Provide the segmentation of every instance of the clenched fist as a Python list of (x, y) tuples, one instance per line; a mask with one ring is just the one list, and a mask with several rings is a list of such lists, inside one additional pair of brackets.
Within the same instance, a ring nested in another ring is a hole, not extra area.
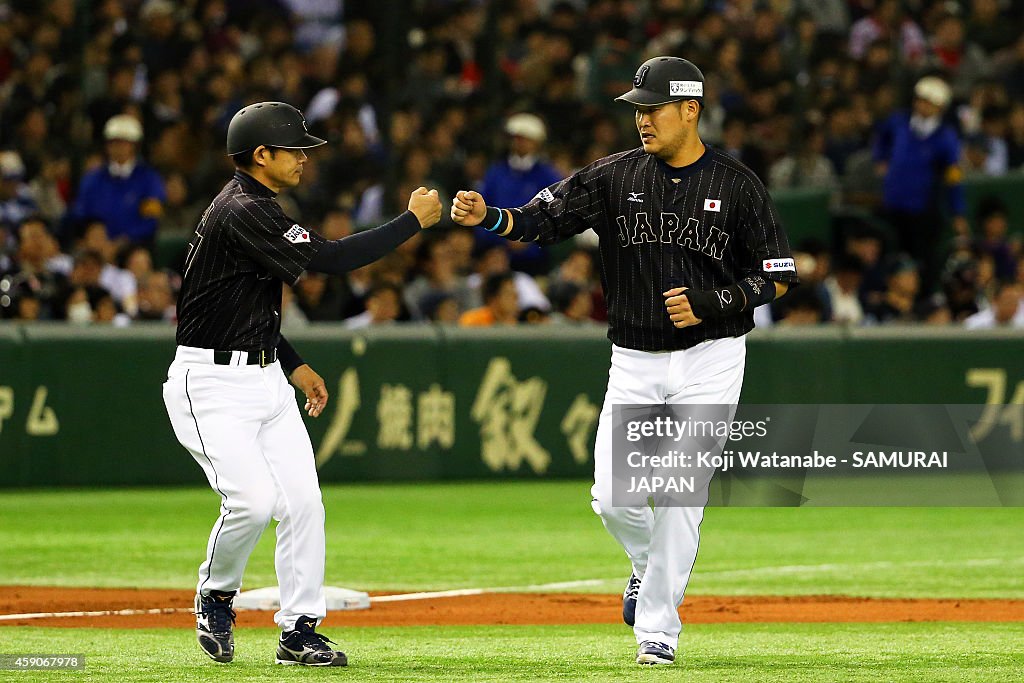
[(426, 228), (432, 226), (438, 222), (441, 216), (442, 206), (436, 189), (428, 191), (425, 187), (419, 187), (411, 193), (408, 208), (417, 218), (422, 228)]
[(697, 317), (693, 312), (690, 301), (685, 293), (688, 288), (684, 287), (677, 287), (664, 292), (666, 310), (675, 328), (682, 328), (698, 324), (703, 320)]
[(451, 218), (457, 224), (467, 226), (476, 226), (486, 217), (487, 206), (479, 193), (474, 191), (457, 191), (451, 210)]

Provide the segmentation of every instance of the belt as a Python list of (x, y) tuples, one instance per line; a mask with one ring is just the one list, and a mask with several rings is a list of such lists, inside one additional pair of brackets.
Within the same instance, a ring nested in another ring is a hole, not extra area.
[[(245, 365), (259, 365), (262, 369), (277, 361), (277, 348), (272, 349), (264, 349), (245, 352), (240, 352), (245, 354)], [(235, 352), (227, 350), (214, 350), (213, 355), (214, 363), (218, 365), (230, 365), (234, 364), (233, 359)]]

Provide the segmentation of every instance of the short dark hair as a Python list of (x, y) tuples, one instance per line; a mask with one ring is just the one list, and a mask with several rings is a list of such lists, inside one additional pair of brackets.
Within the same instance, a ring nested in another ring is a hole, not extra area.
[[(244, 170), (253, 168), (255, 164), (253, 157), (254, 152), (259, 148), (257, 147), (230, 156), (236, 167)], [(269, 146), (264, 146), (272, 155), (276, 152), (278, 148)]]
[(514, 275), (511, 271), (489, 275), (484, 282), (482, 288), (482, 295), (485, 303), (492, 301), (500, 292), (506, 282), (514, 282)]

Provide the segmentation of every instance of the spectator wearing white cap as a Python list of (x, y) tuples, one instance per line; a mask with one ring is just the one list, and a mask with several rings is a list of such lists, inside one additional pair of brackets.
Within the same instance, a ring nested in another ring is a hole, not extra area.
[(80, 225), (95, 218), (107, 225), (110, 238), (120, 242), (152, 243), (166, 198), (164, 184), (159, 174), (139, 157), (138, 148), (143, 136), (142, 126), (137, 119), (129, 115), (123, 114), (109, 118), (104, 127), (107, 163), (85, 175), (80, 183), (72, 215)]
[[(547, 133), (545, 123), (536, 115), (529, 113), (518, 113), (509, 117), (504, 128), (508, 138), (508, 152), (506, 157), (492, 164), (487, 170), (480, 191), (497, 206), (521, 206), (527, 203), (542, 190), (562, 179), (562, 175), (541, 156)], [(546, 272), (547, 261), (546, 254), (540, 246), (534, 243), (510, 242), (477, 228), (477, 243), (481, 246), (495, 244), (510, 246), (510, 258), (513, 269), (536, 275)]]
[(944, 220), (943, 203), (948, 209), (954, 230), (961, 235), (966, 235), (969, 229), (965, 216), (965, 197), (961, 182), (963, 175), (960, 165), (961, 143), (956, 130), (942, 118), (953, 97), (949, 85), (938, 76), (925, 76), (914, 85), (912, 110), (895, 112), (879, 126), (874, 146), (873, 156), (883, 180), (883, 213), (897, 235), (900, 249), (911, 255), (921, 266), (922, 283), (921, 296), (928, 296), (937, 281), (939, 264), (938, 249), (942, 243)]

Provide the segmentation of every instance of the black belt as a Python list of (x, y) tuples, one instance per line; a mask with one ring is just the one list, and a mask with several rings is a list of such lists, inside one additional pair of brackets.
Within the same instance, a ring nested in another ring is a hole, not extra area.
[[(247, 352), (246, 365), (258, 365), (261, 367), (266, 367), (277, 361), (277, 348), (266, 350), (264, 349)], [(214, 350), (214, 363), (218, 365), (231, 365), (233, 352), (225, 350)]]

